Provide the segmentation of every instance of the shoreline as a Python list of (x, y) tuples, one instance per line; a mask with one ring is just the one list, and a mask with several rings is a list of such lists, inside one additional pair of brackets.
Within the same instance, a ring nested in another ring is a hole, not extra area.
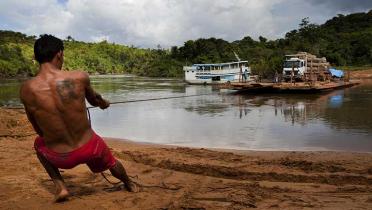
[(185, 145), (165, 144), (154, 143), (142, 141), (135, 141), (127, 139), (123, 139), (103, 136), (106, 142), (108, 142), (114, 145), (120, 145), (121, 143), (126, 144), (133, 144), (141, 146), (146, 146), (160, 148), (187, 148), (199, 150), (204, 150), (202, 149), (209, 150), (219, 152), (228, 152), (244, 154), (245, 153), (265, 153), (269, 152), (290, 153), (294, 152), (299, 153), (305, 153), (309, 152), (324, 153), (337, 153), (360, 154), (367, 154), (372, 155), (372, 151), (359, 151), (337, 150), (333, 150), (324, 148), (316, 149), (276, 149), (272, 148), (262, 149), (240, 149), (234, 148), (202, 147)]
[[(350, 79), (372, 79), (372, 69), (367, 67), (366, 69), (360, 70), (343, 70), (346, 72), (350, 72)], [(142, 77), (132, 74), (128, 74), (122, 73), (124, 74), (89, 74), (89, 76), (94, 77), (117, 76), (128, 77)], [(17, 75), (16, 76), (10, 77), (0, 77), (1, 80), (25, 80), (32, 77), (33, 76)], [(184, 79), (181, 77), (166, 77), (163, 79)], [(160, 78), (158, 77), (148, 77), (151, 78)], [(70, 70), (66, 70), (64, 71), (68, 71)]]
[[(372, 209), (372, 154), (368, 153), (307, 151), (303, 152), (289, 151), (263, 151), (207, 149), (133, 142), (129, 140), (107, 139), (107, 143), (115, 156), (122, 162), (133, 180), (143, 185), (138, 193), (130, 193), (113, 186), (106, 182), (101, 175), (91, 173), (86, 165), (81, 165), (69, 170), (60, 170), (72, 195), (67, 202), (56, 204), (52, 203), (54, 188), (53, 184), (37, 159), (33, 147), (33, 130), (22, 110), (0, 109), (0, 177), (0, 209), (156, 209), (285, 209)], [(105, 172), (110, 180), (115, 180)]]

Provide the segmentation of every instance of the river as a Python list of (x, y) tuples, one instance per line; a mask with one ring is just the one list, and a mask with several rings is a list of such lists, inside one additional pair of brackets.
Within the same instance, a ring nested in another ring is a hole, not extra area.
[[(127, 76), (98, 76), (91, 78), (93, 87), (111, 102), (177, 96), (205, 94), (200, 96), (152, 101), (147, 101), (112, 105), (108, 110), (91, 109), (92, 125), (96, 132), (104, 136), (143, 142), (172, 145), (212, 148), (261, 150), (332, 150), (343, 151), (372, 152), (372, 80), (352, 88), (320, 94), (303, 95), (265, 94), (257, 95), (237, 94), (233, 92), (216, 90), (209, 86), (192, 86), (184, 84), (181, 80), (144, 78)], [(15, 80), (0, 80), (0, 105), (8, 105), (15, 106), (19, 105), (18, 93), (20, 81)]]

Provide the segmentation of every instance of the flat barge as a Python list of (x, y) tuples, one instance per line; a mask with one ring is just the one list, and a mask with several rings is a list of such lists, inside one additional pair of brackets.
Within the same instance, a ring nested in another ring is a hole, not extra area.
[(335, 82), (321, 82), (309, 83), (305, 82), (287, 83), (259, 83), (253, 82), (255, 83), (249, 82), (245, 83), (239, 82), (233, 82), (222, 84), (217, 88), (221, 89), (236, 90), (236, 91), (250, 93), (248, 92), (255, 93), (259, 92), (276, 93), (310, 93), (323, 92), (330, 91), (338, 89), (348, 88), (359, 84), (359, 82), (353, 81), (339, 81)]

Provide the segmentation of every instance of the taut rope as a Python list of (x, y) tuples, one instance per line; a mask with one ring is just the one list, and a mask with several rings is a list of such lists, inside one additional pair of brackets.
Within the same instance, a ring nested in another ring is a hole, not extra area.
[[(135, 100), (119, 101), (115, 102), (111, 102), (109, 103), (110, 105), (119, 104), (131, 103), (140, 102), (152, 101), (161, 100), (171, 99), (182, 98), (193, 97), (207, 95), (211, 95), (214, 93), (209, 93), (205, 94), (196, 94), (194, 95), (178, 96), (165, 97), (157, 98), (143, 99)], [(24, 109), (24, 107), (22, 106), (1, 106), (1, 108), (10, 109)], [(99, 107), (96, 107), (91, 106), (86, 108), (89, 110), (90, 109), (97, 108)]]
[[(116, 102), (110, 102), (110, 105), (119, 104), (129, 103), (142, 102), (149, 101), (164, 100), (169, 99), (182, 98), (193, 97), (207, 95), (211, 95), (214, 93), (209, 93), (207, 94), (197, 94), (193, 95), (179, 96), (164, 97), (158, 98), (143, 99), (135, 100), (120, 101)], [(87, 107), (87, 109), (98, 108), (96, 107)]]

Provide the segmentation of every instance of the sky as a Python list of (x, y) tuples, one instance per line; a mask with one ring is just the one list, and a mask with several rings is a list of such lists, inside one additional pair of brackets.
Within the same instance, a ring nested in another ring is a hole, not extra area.
[(309, 17), (312, 23), (322, 24), (327, 20), (339, 14), (348, 14), (358, 12), (367, 12), (372, 9), (372, 0), (34, 0), (0, 0), (0, 30), (11, 30), (21, 32), (29, 35), (52, 34), (64, 40), (68, 35), (79, 41), (98, 42), (104, 40), (111, 42), (145, 48), (155, 48), (159, 45), (165, 48), (176, 45), (181, 47), (187, 40), (213, 37), (220, 38), (230, 41), (239, 40), (246, 36), (250, 36), (255, 39), (262, 36), (272, 39), (283, 38), (286, 32), (297, 28), (302, 18)]

